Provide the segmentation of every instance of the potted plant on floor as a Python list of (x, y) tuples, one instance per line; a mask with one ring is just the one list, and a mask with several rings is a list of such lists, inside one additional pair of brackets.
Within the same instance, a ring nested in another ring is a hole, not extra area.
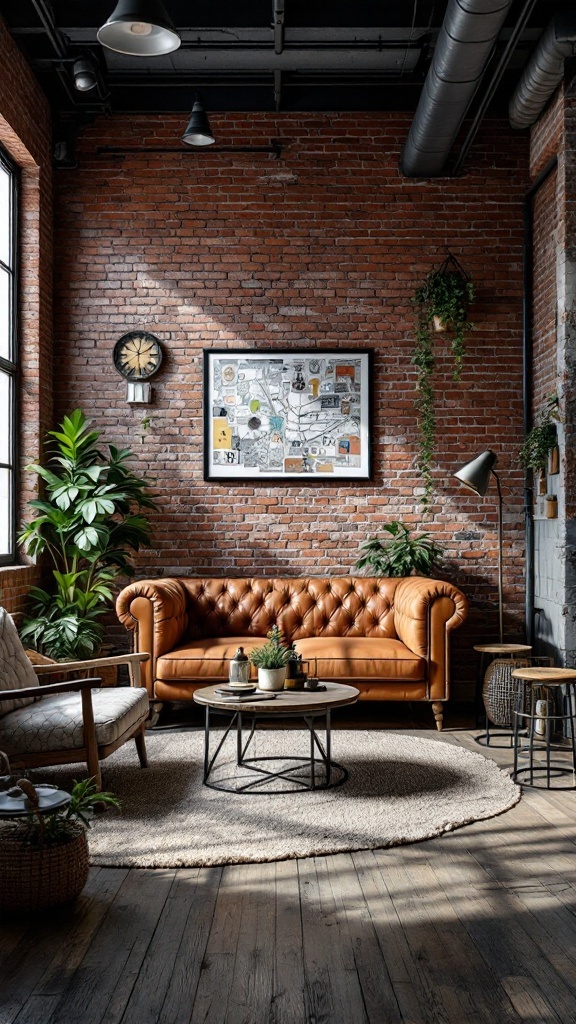
[(284, 642), (282, 633), (278, 626), (274, 626), (267, 634), (268, 642), (264, 645), (253, 650), (250, 654), (250, 661), (258, 670), (258, 686), (260, 690), (278, 691), (283, 689), (286, 677), (286, 667), (292, 656), (292, 651)]
[(52, 564), (51, 580), (46, 589), (32, 588), (30, 592), (31, 609), (21, 630), (21, 638), (37, 651), (56, 659), (84, 659), (92, 657), (100, 647), (104, 632), (100, 619), (112, 605), (117, 578), (133, 576), (132, 554), (150, 543), (151, 527), (142, 510), (158, 508), (148, 492), (148, 483), (127, 466), (132, 456), (130, 448), (121, 449), (111, 444), (102, 444), (100, 432), (91, 428), (91, 423), (79, 408), (64, 418), (58, 429), (48, 434), (49, 456), (46, 466), (29, 466), (44, 482), (46, 497), (29, 503), (37, 514), (24, 526), (18, 540), (32, 557), (47, 555)]
[(386, 577), (404, 577), (414, 574), (429, 577), (441, 559), (443, 553), (442, 548), (431, 539), (429, 533), (423, 533), (413, 536), (409, 528), (399, 520), (384, 525), (383, 530), (391, 537), (383, 543), (377, 538), (371, 538), (360, 545), (360, 550), (364, 552), (355, 564), (356, 569), (367, 570), (367, 574)]
[(416, 309), (415, 348), (412, 361), (418, 372), (416, 385), (417, 395), (416, 405), (419, 415), (420, 443), (418, 458), (418, 465), (424, 481), (423, 505), (429, 503), (432, 490), (431, 466), (434, 454), (436, 428), (435, 405), (433, 378), (435, 368), (434, 335), (447, 331), (451, 332), (451, 349), (454, 360), (453, 378), (457, 382), (460, 378), (465, 350), (465, 336), (474, 326), (468, 315), (468, 308), (475, 298), (474, 285), (455, 257), (449, 254), (440, 268), (429, 273), (423, 283), (414, 291), (413, 302)]
[(18, 805), (24, 803), (29, 810), (24, 816), (11, 820), (3, 820), (0, 824), (0, 860), (2, 864), (0, 875), (0, 909), (14, 913), (38, 911), (68, 903), (79, 895), (87, 880), (89, 867), (87, 834), (95, 808), (118, 807), (120, 803), (112, 793), (99, 791), (92, 779), (74, 783), (69, 803), (49, 813), (39, 811), (39, 793), (44, 789), (54, 787), (35, 787), (28, 779), (20, 780), (4, 794), (3, 805), (11, 799)]

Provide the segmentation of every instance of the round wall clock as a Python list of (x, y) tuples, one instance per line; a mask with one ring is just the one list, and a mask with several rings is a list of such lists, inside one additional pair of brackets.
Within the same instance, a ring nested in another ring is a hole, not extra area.
[(143, 380), (150, 377), (159, 369), (162, 359), (162, 351), (159, 340), (152, 334), (142, 330), (136, 330), (126, 334), (119, 339), (114, 347), (113, 356), (114, 365), (118, 372), (128, 380)]

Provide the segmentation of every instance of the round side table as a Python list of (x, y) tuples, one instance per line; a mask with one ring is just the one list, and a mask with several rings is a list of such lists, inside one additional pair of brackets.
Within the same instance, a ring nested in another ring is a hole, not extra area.
[[(513, 669), (527, 663), (532, 647), (525, 644), (503, 643), (474, 645), (474, 650), (480, 654), (478, 669), (475, 700), (477, 725), (481, 723), (481, 710), (483, 706), (486, 731), (476, 739), (481, 744), (485, 739), (486, 745), (490, 746), (490, 724), (512, 730), (512, 714), (515, 703), (517, 685), (512, 679)], [(511, 747), (513, 735), (511, 731), (500, 735), (509, 737)], [(486, 656), (491, 656), (492, 660), (485, 669)]]
[[(514, 761), (512, 775), (513, 781), (536, 788), (576, 790), (576, 670), (551, 667), (528, 667), (515, 669), (511, 675), (518, 680), (517, 704), (514, 713)], [(554, 741), (554, 732), (565, 725), (570, 741), (570, 747)], [(551, 785), (554, 780), (560, 779), (571, 775), (571, 783), (567, 785)], [(564, 760), (553, 757), (553, 752), (562, 751), (570, 755)], [(526, 729), (527, 743), (521, 748), (520, 730)], [(527, 756), (527, 765), (518, 768), (518, 758)]]

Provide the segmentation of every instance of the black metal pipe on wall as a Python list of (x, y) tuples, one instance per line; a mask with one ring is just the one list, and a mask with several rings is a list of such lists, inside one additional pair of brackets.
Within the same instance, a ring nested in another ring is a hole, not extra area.
[[(523, 236), (523, 420), (524, 436), (528, 433), (532, 425), (533, 349), (533, 318), (532, 314), (533, 294), (533, 201), (542, 186), (556, 169), (558, 162), (557, 157), (553, 157), (540, 172), (525, 195), (523, 214), (524, 231)], [(534, 548), (533, 494), (531, 470), (526, 470), (524, 484), (525, 539), (526, 555), (526, 590), (525, 607), (526, 635), (527, 643), (532, 645), (534, 637), (534, 605), (535, 583)]]

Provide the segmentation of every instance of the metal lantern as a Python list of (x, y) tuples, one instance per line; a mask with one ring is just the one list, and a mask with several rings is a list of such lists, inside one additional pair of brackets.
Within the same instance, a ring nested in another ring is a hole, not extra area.
[(244, 651), (243, 647), (239, 647), (234, 658), (231, 659), (229, 665), (229, 683), (248, 683), (250, 674), (250, 665), (249, 660)]

